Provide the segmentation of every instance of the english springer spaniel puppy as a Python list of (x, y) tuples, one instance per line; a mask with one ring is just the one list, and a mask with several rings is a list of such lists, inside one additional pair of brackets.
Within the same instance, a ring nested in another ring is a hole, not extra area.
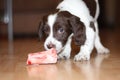
[(98, 54), (109, 53), (109, 50), (102, 45), (100, 41), (98, 27), (97, 19), (99, 14), (99, 7), (98, 0), (62, 0), (64, 1), (60, 2), (56, 9), (58, 9), (58, 11), (52, 14), (48, 15), (44, 17), (40, 24), (39, 33), (40, 39), (45, 33), (46, 39), (44, 45), (45, 49), (47, 50), (51, 48), (55, 48), (57, 50), (58, 58), (58, 59), (62, 59), (64, 58), (68, 59), (70, 58), (71, 50), (71, 45), (72, 37), (73, 37), (76, 44), (77, 45), (80, 47), (80, 50), (77, 55), (75, 55), (74, 59), (75, 61), (88, 60), (90, 59), (90, 54), (91, 54), (94, 47), (94, 45), (96, 49)]

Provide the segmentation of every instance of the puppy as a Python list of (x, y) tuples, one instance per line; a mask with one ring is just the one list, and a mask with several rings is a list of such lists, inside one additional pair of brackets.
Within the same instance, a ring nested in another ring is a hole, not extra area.
[(39, 36), (41, 39), (44, 34), (46, 37), (44, 44), (45, 49), (47, 50), (53, 48), (57, 49), (58, 59), (62, 59), (64, 58), (68, 59), (70, 58), (71, 50), (71, 45), (72, 37), (73, 37), (76, 44), (77, 45), (80, 47), (80, 50), (76, 56), (75, 54), (74, 60), (77, 61), (86, 60), (90, 60), (90, 55), (94, 47), (96, 48), (98, 54), (109, 53), (109, 50), (102, 45), (100, 41), (98, 27), (97, 20), (99, 13), (99, 7), (98, 0), (62, 0), (64, 1), (60, 2), (56, 9), (58, 10), (58, 11), (52, 14), (48, 15), (44, 17), (43, 18), (40, 24), (39, 32)]

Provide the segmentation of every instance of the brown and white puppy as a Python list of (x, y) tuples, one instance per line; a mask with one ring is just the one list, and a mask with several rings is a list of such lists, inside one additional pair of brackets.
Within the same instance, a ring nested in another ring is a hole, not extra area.
[(94, 47), (94, 45), (96, 49), (99, 54), (105, 53), (109, 53), (109, 50), (102, 45), (100, 41), (100, 39), (98, 33), (98, 27), (97, 20), (99, 13), (99, 7), (98, 0), (63, 0), (57, 7), (56, 9), (58, 9), (58, 12), (51, 14), (45, 17), (43, 17), (43, 19), (40, 25), (39, 32), (40, 39), (44, 33), (47, 37), (44, 44), (45, 49), (47, 50), (51, 48), (55, 48), (56, 49), (58, 54), (58, 58), (61, 59), (65, 58), (68, 59), (70, 58), (71, 50), (71, 45), (72, 37), (74, 37), (76, 45), (78, 45), (80, 46), (80, 50), (78, 54), (76, 56), (75, 54), (74, 60), (78, 61), (81, 60), (88, 60), (90, 59), (90, 55)]

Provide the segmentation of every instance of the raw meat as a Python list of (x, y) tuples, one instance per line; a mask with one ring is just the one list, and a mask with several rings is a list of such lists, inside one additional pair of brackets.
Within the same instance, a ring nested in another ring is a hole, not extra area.
[(42, 64), (55, 63), (57, 62), (57, 54), (55, 49), (53, 48), (47, 51), (40, 52), (32, 53), (28, 54), (27, 64), (29, 65), (34, 64)]

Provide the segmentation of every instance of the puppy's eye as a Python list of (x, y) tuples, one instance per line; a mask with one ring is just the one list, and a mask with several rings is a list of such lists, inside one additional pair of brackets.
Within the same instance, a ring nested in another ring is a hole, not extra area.
[(64, 29), (63, 28), (59, 28), (58, 31), (59, 34), (64, 33)]

